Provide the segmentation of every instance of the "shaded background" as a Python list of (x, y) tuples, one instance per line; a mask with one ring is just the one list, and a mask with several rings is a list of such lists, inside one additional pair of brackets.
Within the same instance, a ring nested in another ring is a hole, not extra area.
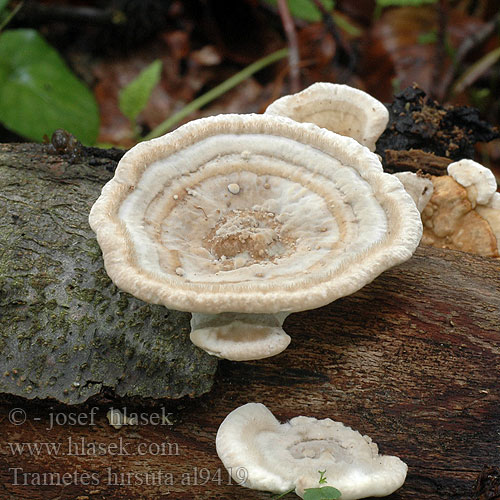
[[(97, 1), (57, 0), (6, 1), (8, 11), (15, 11), (5, 30), (28, 28), (37, 30), (59, 53), (72, 71), (92, 92), (97, 102), (100, 123), (96, 143), (128, 148), (170, 116), (198, 97), (261, 57), (289, 45), (283, 19), (274, 0), (115, 0)], [(185, 119), (229, 112), (262, 112), (273, 99), (317, 81), (344, 83), (363, 89), (384, 102), (392, 102), (394, 93), (416, 83), (431, 97), (442, 103), (469, 105), (479, 108), (482, 118), (495, 125), (499, 124), (500, 46), (499, 29), (500, 7), (496, 0), (323, 0), (324, 8), (317, 10), (318, 0), (288, 0), (292, 12), (299, 54), (298, 78), (291, 77), (289, 61), (285, 58), (268, 66)], [(119, 109), (119, 93), (144, 69), (155, 60), (162, 61), (160, 79), (137, 119), (137, 128)], [(500, 144), (499, 140), (478, 146), (477, 159), (487, 165), (497, 167), (500, 161)], [(24, 140), (9, 127), (0, 129), (0, 142)]]

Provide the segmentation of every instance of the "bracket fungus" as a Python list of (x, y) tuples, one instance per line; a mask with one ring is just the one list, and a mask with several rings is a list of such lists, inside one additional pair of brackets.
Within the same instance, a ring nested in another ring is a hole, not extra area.
[(464, 159), (447, 165), (449, 175), (432, 177), (434, 191), (430, 200), (422, 212), (422, 218), (424, 226), (423, 242), (438, 247), (456, 249), (489, 257), (500, 257), (500, 193), (496, 192), (497, 186), (496, 180), (491, 170), (472, 160)]
[(269, 105), (265, 112), (267, 114), (285, 116), (300, 122), (313, 123), (336, 133), (353, 138), (371, 150), (375, 152), (375, 143), (384, 131), (389, 120), (389, 114), (387, 108), (379, 101), (365, 92), (347, 85), (319, 82), (298, 93), (280, 98)]
[(491, 170), (476, 162), (468, 159), (462, 159), (462, 160), (449, 164), (447, 168), (448, 174), (467, 190), (467, 196), (475, 208), (476, 205), (486, 205), (497, 190), (497, 183), (494, 175)]
[[(217, 452), (225, 467), (239, 484), (252, 489), (283, 493), (293, 489), (302, 498), (306, 489), (318, 487), (318, 471), (323, 471), (329, 485), (341, 491), (341, 500), (354, 500), (373, 496), (378, 497), (389, 495), (402, 486), (406, 478), (407, 465), (396, 456), (379, 455), (377, 446), (370, 438), (344, 425), (328, 418), (320, 420), (309, 417), (299, 416), (282, 425), (267, 407), (259, 403), (248, 403), (232, 411), (220, 425), (216, 439)], [(241, 470), (245, 471), (245, 479), (241, 482)]]
[(434, 191), (432, 180), (428, 176), (420, 175), (417, 173), (407, 171), (397, 172), (392, 175), (396, 176), (401, 181), (406, 190), (410, 195), (415, 203), (420, 213), (421, 213), (430, 200)]
[(265, 115), (220, 115), (191, 122), (160, 138), (139, 144), (126, 153), (91, 211), (90, 222), (103, 252), (105, 268), (117, 286), (145, 301), (193, 313), (191, 339), (196, 345), (217, 356), (235, 360), (259, 359), (279, 353), (288, 345), (290, 338), (281, 327), (288, 313), (319, 307), (358, 290), (388, 268), (409, 259), (420, 241), (422, 228), (419, 214), (400, 182), (390, 174), (385, 174), (377, 157), (354, 140), (310, 124), (299, 123), (285, 117)]

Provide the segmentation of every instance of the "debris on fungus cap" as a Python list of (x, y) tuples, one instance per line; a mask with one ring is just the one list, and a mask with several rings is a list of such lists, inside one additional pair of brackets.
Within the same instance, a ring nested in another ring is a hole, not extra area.
[(117, 167), (114, 178), (104, 187), (90, 214), (90, 221), (102, 250), (107, 273), (118, 287), (145, 301), (193, 313), (191, 339), (199, 346), (217, 356), (240, 360), (271, 356), (285, 349), (290, 340), (280, 325), (288, 313), (319, 307), (358, 290), (388, 268), (409, 259), (420, 241), (422, 228), (419, 213), (410, 197), (396, 178), (384, 172), (377, 157), (355, 141), (310, 124), (303, 124), (284, 117), (265, 115), (220, 115), (193, 121), (160, 138), (139, 144), (126, 153)]
[(387, 108), (380, 102), (365, 92), (347, 85), (320, 82), (312, 85), (299, 93), (283, 97), (273, 102), (266, 110), (266, 114), (286, 116), (300, 122), (309, 122), (342, 135), (353, 138), (374, 152), (376, 142), (387, 126), (389, 115)]
[(455, 249), (488, 257), (500, 257), (500, 193), (495, 192), (497, 185), (493, 173), (485, 167), (471, 160), (461, 160), (448, 165), (448, 176), (432, 177), (434, 192), (429, 202), (422, 212), (422, 219), (424, 226), (423, 243), (443, 248)]
[(220, 425), (216, 439), (217, 452), (225, 467), (239, 484), (252, 489), (283, 493), (295, 488), (296, 494), (303, 498), (305, 489), (318, 487), (319, 471), (325, 471), (326, 484), (340, 490), (342, 500), (354, 500), (373, 496), (377, 497), (389, 495), (402, 486), (407, 474), (407, 465), (395, 456), (379, 455), (377, 445), (368, 437), (340, 423), (327, 418), (322, 420), (301, 416), (293, 418), (282, 425), (265, 406), (259, 403), (248, 403), (231, 412)]

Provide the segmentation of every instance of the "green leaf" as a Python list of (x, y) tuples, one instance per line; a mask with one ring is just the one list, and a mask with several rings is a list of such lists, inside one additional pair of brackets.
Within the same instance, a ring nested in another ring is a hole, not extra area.
[(99, 125), (99, 117), (97, 105), (93, 95), (87, 87), (73, 75), (57, 52), (34, 30), (28, 29), (6, 30), (0, 36), (0, 120), (6, 127), (23, 136), (36, 141), (41, 141), (46, 133), (49, 137), (57, 128), (62, 128), (72, 133), (84, 144), (93, 144), (97, 137)]
[(0, 12), (5, 8), (10, 0), (0, 0)]
[(323, 484), (327, 483), (327, 478), (325, 477), (326, 471), (326, 469), (322, 471), (320, 469), (318, 472), (320, 475), (319, 484)]
[(123, 114), (134, 124), (139, 114), (145, 107), (155, 86), (159, 83), (161, 77), (162, 61), (156, 60), (146, 68), (130, 83), (120, 92), (119, 99), (119, 107)]
[(427, 44), (432, 44), (437, 42), (437, 32), (435, 31), (430, 31), (432, 32), (420, 33), (417, 40), (418, 44), (424, 45)]
[(6, 7), (9, 1), (10, 0), (0, 0), (0, 15), (2, 12)]
[[(322, 17), (321, 13), (311, 0), (288, 0), (289, 9), (292, 16), (302, 19), (309, 22), (316, 22), (321, 21)], [(329, 12), (334, 8), (334, 0), (321, 0), (322, 3)], [(274, 6), (277, 6), (277, 0), (263, 0), (264, 2)]]
[(333, 12), (332, 15), (333, 20), (336, 25), (347, 33), (353, 36), (362, 36), (363, 31), (351, 23), (345, 18), (340, 15)]
[(1, 33), (4, 29), (11, 21), (17, 14), (24, 4), (24, 0), (20, 1), (18, 4), (14, 6), (10, 12), (6, 8), (10, 0), (0, 0), (0, 31)]
[(341, 492), (333, 487), (328, 486), (326, 487), (304, 489), (304, 495), (303, 500), (338, 500), (341, 496)]

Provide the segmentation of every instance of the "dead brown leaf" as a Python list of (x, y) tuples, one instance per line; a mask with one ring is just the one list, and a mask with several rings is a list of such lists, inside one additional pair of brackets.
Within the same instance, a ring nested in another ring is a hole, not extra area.
[[(437, 9), (431, 7), (411, 7), (387, 9), (365, 37), (363, 45), (362, 73), (369, 93), (384, 101), (391, 101), (394, 90), (406, 88), (416, 82), (427, 93), (433, 93), (433, 78), (436, 65), (438, 61), (436, 43), (429, 43), (429, 40), (437, 30)], [(465, 38), (470, 36), (480, 27), (484, 25), (484, 21), (450, 9), (447, 27), (449, 50), (455, 50)], [(452, 60), (448, 54), (443, 65), (439, 70), (443, 74), (451, 68)]]

